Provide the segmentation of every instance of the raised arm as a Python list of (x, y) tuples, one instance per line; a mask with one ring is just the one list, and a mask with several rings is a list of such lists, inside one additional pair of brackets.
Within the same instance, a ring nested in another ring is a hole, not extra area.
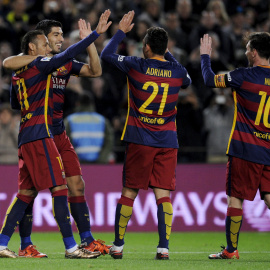
[(109, 61), (108, 57), (115, 53), (119, 44), (124, 38), (126, 36), (125, 34), (130, 31), (133, 28), (134, 24), (132, 21), (134, 17), (134, 11), (131, 11), (126, 14), (123, 17), (119, 23), (119, 29), (109, 42), (105, 48), (103, 50), (101, 54), (101, 59)]
[(17, 55), (15, 56), (11, 56), (7, 58), (3, 61), (3, 67), (6, 69), (12, 70), (14, 71), (19, 69), (23, 67), (28, 65), (29, 64), (37, 58), (37, 56), (25, 55)]
[(64, 64), (65, 62), (70, 60), (80, 53), (84, 50), (99, 37), (99, 35), (105, 32), (111, 24), (111, 22), (107, 22), (110, 15), (110, 11), (106, 10), (100, 17), (99, 22), (95, 31), (94, 31), (88, 36), (82, 40), (72, 45), (67, 49), (65, 51), (60, 53), (56, 55), (51, 59), (42, 59), (42, 60), (45, 64), (47, 60), (47, 64), (46, 64), (39, 67), (43, 69), (43, 71), (49, 74), (57, 68)]
[(202, 74), (204, 81), (205, 85), (209, 87), (216, 87), (215, 84), (215, 75), (211, 68), (211, 62), (210, 57), (212, 49), (212, 38), (207, 34), (205, 34), (200, 40), (200, 48), (201, 62), (201, 66)]
[[(92, 43), (86, 50), (88, 54), (89, 58), (89, 63), (82, 66), (79, 76), (84, 77), (97, 77), (101, 76), (102, 72), (99, 56), (98, 54), (94, 43)], [(85, 20), (81, 19), (78, 22), (79, 29), (80, 31), (80, 35), (81, 39), (85, 38), (87, 36), (92, 33), (91, 27), (89, 22), (86, 24)]]

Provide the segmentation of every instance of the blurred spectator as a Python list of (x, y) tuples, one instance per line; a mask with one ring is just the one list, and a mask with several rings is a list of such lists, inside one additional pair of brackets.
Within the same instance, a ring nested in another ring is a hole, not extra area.
[(155, 26), (160, 27), (163, 14), (162, 12), (161, 1), (157, 0), (144, 0), (143, 4), (144, 10), (141, 15), (138, 16), (138, 20), (141, 21), (139, 20), (147, 21), (151, 26)]
[(6, 21), (11, 25), (10, 30), (11, 34), (13, 31), (14, 49), (17, 54), (18, 53), (20, 52), (20, 45), (22, 37), (24, 36), (29, 29), (29, 16), (26, 12), (27, 7), (27, 3), (26, 0), (10, 0), (10, 6), (11, 8), (10, 12), (6, 15)]
[(226, 9), (224, 2), (221, 0), (211, 0), (208, 2), (207, 9), (209, 11), (211, 11), (215, 13), (215, 16), (217, 20), (217, 23), (223, 28), (221, 29), (226, 29), (230, 24), (230, 20), (228, 15)]
[(176, 7), (176, 10), (179, 15), (180, 20), (180, 24), (183, 31), (188, 35), (190, 34), (193, 28), (197, 25), (198, 25), (199, 20), (199, 16), (195, 14), (193, 14), (192, 5), (192, 1), (190, 0), (178, 0)]
[(165, 17), (165, 25), (163, 26), (168, 33), (168, 35), (176, 41), (176, 46), (185, 51), (186, 51), (187, 47), (187, 36), (186, 34), (181, 28), (179, 17), (178, 13), (173, 11), (169, 12), (168, 12)]
[(77, 112), (71, 114), (65, 119), (65, 123), (67, 134), (69, 137), (81, 162), (106, 163), (114, 163), (113, 146), (113, 131), (111, 126), (108, 120), (103, 116), (95, 112), (94, 104), (92, 98), (89, 94), (83, 93), (80, 97), (76, 109)]
[(179, 99), (177, 107), (177, 114), (176, 121), (179, 144), (178, 158), (178, 162), (205, 162), (206, 151), (204, 141), (204, 122), (202, 109), (199, 100), (196, 95), (191, 85), (186, 89), (182, 89), (179, 93)]
[(14, 115), (9, 103), (4, 103), (0, 105), (0, 164), (17, 164), (18, 162), (18, 133), (19, 129), (20, 117), (15, 115)]
[(233, 120), (234, 112), (234, 106), (232, 97), (231, 92), (229, 88), (223, 89), (217, 89), (216, 95), (214, 97), (212, 103), (209, 107), (204, 110), (204, 119), (205, 127), (207, 134), (206, 146), (207, 148), (207, 162), (214, 163), (223, 163), (227, 162), (228, 158), (226, 155), (227, 144), (229, 139), (230, 134)]

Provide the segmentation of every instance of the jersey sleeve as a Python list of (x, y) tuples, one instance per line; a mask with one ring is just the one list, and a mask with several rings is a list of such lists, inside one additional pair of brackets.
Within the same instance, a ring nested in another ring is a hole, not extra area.
[(48, 57), (39, 58), (35, 59), (39, 61), (40, 62), (36, 64), (38, 69), (42, 72), (46, 74), (49, 74), (66, 63), (68, 61), (72, 59), (77, 55), (87, 48), (90, 44), (96, 40), (99, 36), (96, 31), (93, 31), (89, 36), (78, 42), (70, 46), (69, 48), (62, 52), (53, 56), (52, 58)]
[(19, 110), (21, 110), (21, 106), (17, 98), (16, 92), (14, 88), (13, 87), (12, 83), (11, 82), (10, 89), (10, 102), (12, 109)]
[(187, 71), (184, 67), (182, 67), (184, 74), (183, 80), (183, 84), (182, 84), (181, 88), (185, 89), (186, 88), (192, 83), (191, 77), (189, 75)]
[[(116, 54), (117, 49), (119, 44), (124, 38), (126, 36), (124, 32), (120, 30), (118, 30), (108, 43), (103, 50), (101, 54), (101, 59), (113, 65), (122, 71), (128, 74), (129, 68), (130, 70), (129, 65), (131, 58), (131, 57)], [(134, 58), (133, 56), (132, 59)]]
[(227, 87), (238, 88), (241, 86), (244, 80), (244, 74), (245, 68), (239, 68), (232, 71), (225, 75), (225, 82)]
[(72, 60), (71, 74), (77, 76), (79, 76), (81, 69), (85, 64), (85, 63), (80, 62), (75, 59)]

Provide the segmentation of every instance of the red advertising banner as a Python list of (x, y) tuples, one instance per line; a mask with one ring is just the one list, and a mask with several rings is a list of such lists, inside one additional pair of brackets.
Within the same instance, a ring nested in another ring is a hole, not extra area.
[[(178, 165), (176, 170), (177, 182), (177, 186), (176, 191), (172, 192), (171, 199), (174, 212), (173, 224), (172, 231), (224, 231), (225, 217), (227, 209), (225, 189), (225, 179), (226, 165), (206, 164), (191, 164), (189, 165)], [(90, 218), (93, 231), (107, 231), (112, 232), (114, 229), (114, 218), (117, 202), (121, 195), (122, 181), (122, 165), (82, 165), (83, 177), (86, 184), (85, 194), (90, 210)], [(147, 191), (141, 190), (134, 204), (132, 217), (128, 226), (128, 231), (157, 231), (157, 210), (155, 198), (151, 188)], [(247, 231), (270, 231), (270, 213), (258, 194), (253, 202), (245, 201), (243, 206), (244, 216), (242, 230)], [(58, 231), (57, 225), (53, 217), (52, 210), (51, 196), (49, 191), (44, 191), (39, 193), (35, 200), (33, 212), (33, 231)], [(4, 220), (6, 211), (9, 205), (17, 194), (17, 184), (18, 166), (0, 166), (0, 222), (2, 226)], [(74, 231), (76, 228), (72, 219)]]

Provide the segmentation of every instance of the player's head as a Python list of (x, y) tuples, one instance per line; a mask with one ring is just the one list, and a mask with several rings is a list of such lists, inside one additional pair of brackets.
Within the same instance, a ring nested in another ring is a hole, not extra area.
[(148, 29), (145, 37), (144, 38), (143, 43), (144, 45), (143, 50), (145, 58), (148, 58), (146, 54), (147, 54), (146, 47), (149, 46), (153, 54), (158, 55), (164, 55), (167, 48), (168, 40), (168, 34), (163, 28), (157, 27), (152, 27)]
[(21, 43), (21, 49), (24, 54), (29, 55), (46, 55), (50, 53), (51, 51), (47, 37), (45, 36), (43, 31), (41, 30), (34, 30), (27, 32), (24, 36)]
[(249, 64), (249, 66), (253, 66), (254, 62), (255, 53), (255, 49), (259, 57), (265, 59), (269, 60), (270, 56), (270, 34), (266, 32), (254, 32), (249, 34), (249, 35), (244, 37), (247, 43), (246, 48), (246, 54)]
[(62, 25), (59, 21), (51, 20), (47, 20), (47, 19), (39, 22), (36, 26), (36, 30), (40, 30), (44, 31), (44, 32), (47, 37), (49, 41), (50, 46), (52, 49), (52, 54), (56, 54), (60, 52), (61, 50), (62, 44), (64, 40), (63, 36)]

